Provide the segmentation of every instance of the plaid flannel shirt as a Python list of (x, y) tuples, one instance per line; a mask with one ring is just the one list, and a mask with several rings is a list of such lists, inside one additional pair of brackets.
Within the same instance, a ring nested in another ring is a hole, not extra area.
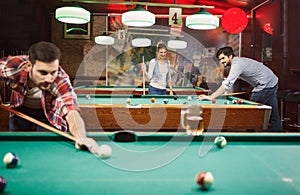
[[(65, 115), (71, 110), (79, 110), (78, 102), (77, 101), (77, 97), (71, 84), (69, 77), (63, 69), (59, 65), (58, 74), (54, 82), (51, 86), (49, 90), (43, 91), (42, 95), (41, 104), (45, 114), (51, 124), (57, 128), (62, 131), (68, 131), (68, 126), (67, 122), (65, 119)], [(4, 80), (8, 87), (12, 89), (12, 92), (10, 100), (10, 107), (13, 108), (17, 107), (23, 104), (25, 96), (27, 92), (27, 87), (26, 85), (28, 77), (28, 72), (26, 64), (29, 63), (29, 57), (24, 55), (22, 56), (12, 56), (6, 57), (0, 60), (0, 79)]]

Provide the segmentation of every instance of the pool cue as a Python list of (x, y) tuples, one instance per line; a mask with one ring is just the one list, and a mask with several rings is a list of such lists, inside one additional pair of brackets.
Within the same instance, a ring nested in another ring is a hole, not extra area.
[[(143, 76), (142, 80), (143, 78), (143, 95), (145, 95), (145, 73), (143, 68), (143, 73), (142, 78)], [(144, 57), (143, 55), (142, 62), (144, 66)]]
[(76, 141), (75, 137), (65, 132), (63, 132), (55, 128), (37, 120), (20, 112), (8, 107), (2, 104), (0, 104), (0, 108), (1, 108), (18, 116), (35, 124), (45, 128), (46, 129), (50, 131), (60, 135), (64, 137), (74, 141), (75, 143)]
[(220, 96), (233, 96), (237, 95), (246, 94), (250, 92), (234, 92), (232, 93), (227, 93)]

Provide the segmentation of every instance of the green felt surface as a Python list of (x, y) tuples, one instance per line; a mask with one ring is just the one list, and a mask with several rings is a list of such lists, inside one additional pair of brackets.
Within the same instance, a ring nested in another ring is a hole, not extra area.
[[(78, 89), (104, 89), (121, 90), (128, 90), (132, 89), (133, 91), (133, 89), (138, 90), (143, 90), (143, 87), (141, 86), (93, 86), (89, 85), (91, 86), (79, 86), (75, 88)], [(173, 89), (174, 91), (179, 90), (205, 90), (204, 88), (198, 87), (186, 87), (174, 86)], [(148, 86), (144, 87), (147, 89), (148, 89)]]
[[(261, 134), (256, 137), (251, 134), (224, 135), (228, 141), (227, 146), (222, 149), (216, 148), (213, 144), (212, 140), (214, 136), (201, 137), (192, 141), (191, 137), (181, 135), (175, 136), (185, 138), (180, 141), (161, 141), (164, 136), (172, 139), (174, 135), (144, 135), (140, 138), (148, 137), (148, 141), (141, 141), (127, 143), (111, 142), (108, 135), (102, 135), (98, 140), (99, 144), (109, 144), (114, 151), (110, 158), (103, 160), (87, 152), (75, 150), (72, 143), (52, 134), (34, 133), (21, 134), (13, 133), (0, 133), (0, 155), (3, 156), (7, 151), (15, 152), (21, 160), (20, 166), (13, 169), (7, 169), (4, 165), (0, 165), (0, 175), (6, 178), (7, 184), (4, 194), (143, 194), (238, 194), (300, 194), (300, 168), (299, 164), (300, 154), (300, 145), (293, 138), (299, 139), (299, 134), (283, 135)], [(202, 171), (211, 171), (216, 179), (210, 191), (201, 191), (195, 182), (195, 175)]]
[[(189, 96), (183, 95), (178, 95), (176, 100), (175, 101), (174, 96), (168, 95), (144, 95), (138, 96), (140, 95), (122, 94), (111, 95), (107, 94), (87, 94), (89, 95), (82, 94), (78, 94), (78, 100), (79, 104), (127, 104), (127, 100), (130, 99), (130, 104), (134, 105), (137, 104), (148, 104), (152, 105), (159, 104), (165, 105), (172, 104), (213, 104), (211, 100), (199, 100), (197, 95), (191, 95), (191, 100), (187, 100)], [(257, 105), (257, 103), (245, 100), (244, 99), (242, 104), (233, 104), (233, 98), (237, 101), (240, 99), (232, 96), (228, 96), (226, 97), (220, 97), (216, 99), (216, 101), (215, 105)], [(152, 98), (155, 98), (155, 102), (153, 104), (151, 101)], [(167, 99), (167, 103), (163, 102)]]

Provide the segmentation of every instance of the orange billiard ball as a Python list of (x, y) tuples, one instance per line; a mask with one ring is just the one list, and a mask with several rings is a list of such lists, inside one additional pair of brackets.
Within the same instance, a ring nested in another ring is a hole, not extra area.
[(151, 98), (151, 102), (154, 103), (155, 102), (155, 98)]

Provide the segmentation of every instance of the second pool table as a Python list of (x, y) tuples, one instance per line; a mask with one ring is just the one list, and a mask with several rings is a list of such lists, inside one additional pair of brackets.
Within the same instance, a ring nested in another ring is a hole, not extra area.
[[(143, 87), (141, 86), (79, 86), (75, 88), (75, 92), (78, 94), (126, 94), (143, 95)], [(173, 89), (177, 95), (194, 95), (207, 94), (211, 91), (206, 89), (198, 87), (180, 87), (174, 86)], [(146, 86), (145, 89), (145, 95), (148, 94), (148, 86)], [(167, 94), (169, 94), (169, 89), (167, 89)]]
[[(235, 130), (239, 131), (252, 130), (259, 131), (267, 129), (272, 107), (245, 100), (244, 99), (242, 104), (234, 104), (233, 100), (237, 101), (240, 99), (232, 96), (222, 97), (218, 98), (215, 104), (207, 100), (199, 101), (197, 95), (191, 96), (191, 100), (188, 100), (187, 96), (179, 95), (175, 101), (174, 96), (140, 95), (125, 95), (118, 94), (114, 95), (94, 94), (78, 94), (78, 99), (80, 106), (82, 115), (88, 129), (93, 130), (110, 130), (127, 129), (141, 131), (149, 130), (153, 131), (178, 131), (183, 130), (180, 121), (181, 111), (186, 109), (189, 104), (198, 104), (202, 106), (203, 110), (204, 127), (208, 131)], [(130, 104), (126, 103), (129, 97), (131, 101)], [(155, 98), (155, 103), (151, 102), (151, 98)], [(166, 98), (168, 103), (163, 103)]]

